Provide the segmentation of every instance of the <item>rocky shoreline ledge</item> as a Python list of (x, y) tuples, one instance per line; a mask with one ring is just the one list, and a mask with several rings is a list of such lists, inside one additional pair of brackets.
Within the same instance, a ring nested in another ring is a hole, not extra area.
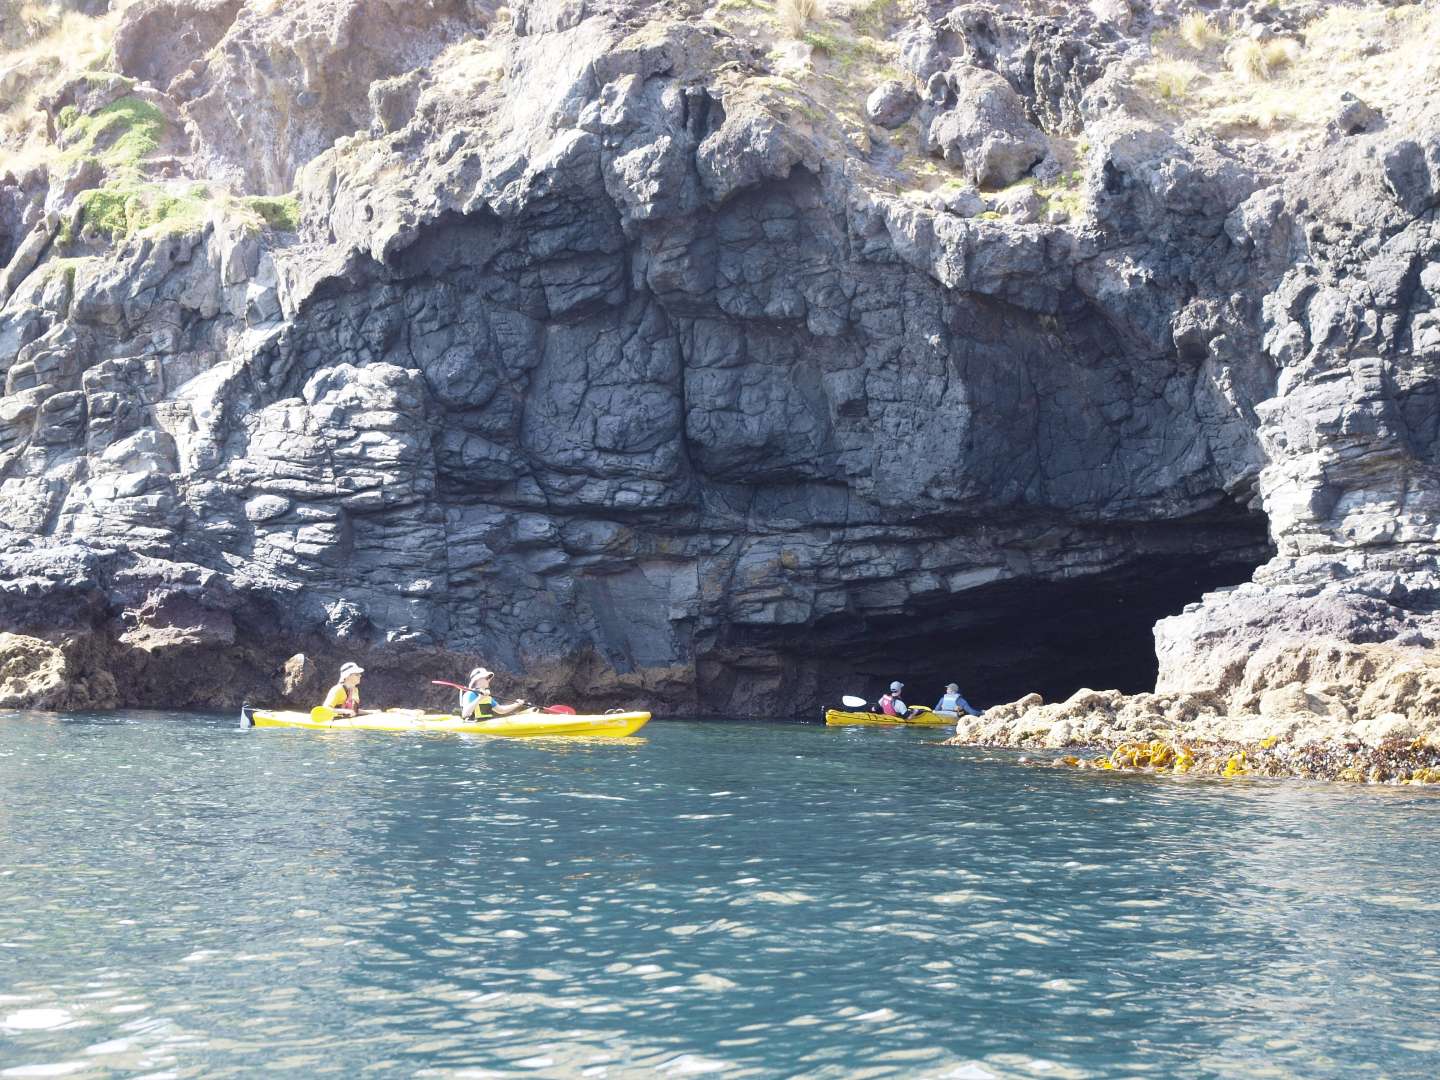
[(1268, 655), (1254, 657), (1229, 687), (1202, 691), (1125, 695), (1112, 691), (1079, 690), (1064, 702), (1045, 704), (1037, 694), (987, 710), (981, 717), (963, 717), (948, 745), (981, 745), (1075, 751), (1052, 758), (1055, 764), (1104, 770), (1142, 770), (1173, 774), (1285, 777), (1393, 784), (1440, 784), (1440, 653), (1433, 649), (1370, 645), (1309, 644), (1270, 650)]

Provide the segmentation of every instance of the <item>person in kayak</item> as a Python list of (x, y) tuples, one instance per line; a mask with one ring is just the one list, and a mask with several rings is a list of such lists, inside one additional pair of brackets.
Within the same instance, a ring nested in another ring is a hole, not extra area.
[(483, 667), (478, 667), (471, 672), (467, 682), (468, 688), (460, 693), (461, 720), (472, 722), (479, 722), (497, 716), (510, 715), (529, 704), (522, 699), (506, 704), (495, 704), (489, 683), (494, 673)]
[(960, 694), (958, 684), (952, 682), (946, 685), (945, 692), (934, 707), (934, 711), (948, 716), (958, 718), (959, 713), (963, 711), (971, 716), (978, 716), (982, 715), (981, 711), (976, 709)]
[(903, 718), (907, 716), (911, 710), (899, 696), (904, 684), (899, 681), (895, 681), (890, 684), (889, 691), (880, 697), (878, 704), (881, 712), (887, 715)]
[(360, 701), (359, 686), (364, 669), (354, 662), (347, 662), (341, 666), (339, 680), (328, 692), (324, 700), (323, 705), (341, 715), (356, 717), (360, 711)]

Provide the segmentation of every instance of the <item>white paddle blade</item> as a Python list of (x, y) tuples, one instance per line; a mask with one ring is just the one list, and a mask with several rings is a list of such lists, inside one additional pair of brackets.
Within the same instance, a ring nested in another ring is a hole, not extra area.
[(841, 699), (841, 703), (848, 708), (863, 708), (867, 703), (866, 699), (850, 695), (844, 695)]

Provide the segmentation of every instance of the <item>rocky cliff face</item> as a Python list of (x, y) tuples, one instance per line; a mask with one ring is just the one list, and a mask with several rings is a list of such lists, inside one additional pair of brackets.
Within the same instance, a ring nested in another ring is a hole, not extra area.
[[(1142, 690), (1159, 688), (1196, 693), (1234, 685), (1258, 644), (1320, 639), (1428, 650), (1437, 628), (1440, 127), (1415, 39), (1440, 26), (1429, 7), (1343, 9), (1389, 57), (1359, 102), (1306, 89), (1344, 25), (1318, 5), (1215, 5), (1213, 42), (1166, 5), (867, 4), (786, 33), (748, 5), (540, 0), (497, 10), (478, 2), (142, 0), (108, 16), (115, 35), (97, 70), (25, 74), (35, 107), (0, 175), (0, 629), (15, 635), (0, 669), (0, 698), (37, 704), (225, 704), (311, 690), (278, 670), (289, 654), (360, 658), (393, 704), (480, 658), (534, 693), (710, 712), (788, 712), (899, 676), (918, 688), (958, 678), (982, 702), (1097, 685)], [(1230, 116), (1290, 80), (1315, 115)], [(1275, 73), (1246, 89), (1246, 43), (1271, 47)], [(1178, 64), (1195, 69), (1186, 95), (1163, 92)]]

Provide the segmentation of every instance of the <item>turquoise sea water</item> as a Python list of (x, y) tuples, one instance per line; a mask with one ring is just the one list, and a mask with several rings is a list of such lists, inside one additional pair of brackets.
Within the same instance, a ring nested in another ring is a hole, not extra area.
[(1021, 766), (1014, 755), (936, 748), (936, 733), (657, 720), (633, 740), (579, 743), (238, 730), (230, 718), (130, 713), (70, 718), (0, 714), (0, 1076), (438, 1076), (1073, 1077), (1435, 1077), (1440, 1056), (1440, 800), (1424, 792), (1103, 776)]

